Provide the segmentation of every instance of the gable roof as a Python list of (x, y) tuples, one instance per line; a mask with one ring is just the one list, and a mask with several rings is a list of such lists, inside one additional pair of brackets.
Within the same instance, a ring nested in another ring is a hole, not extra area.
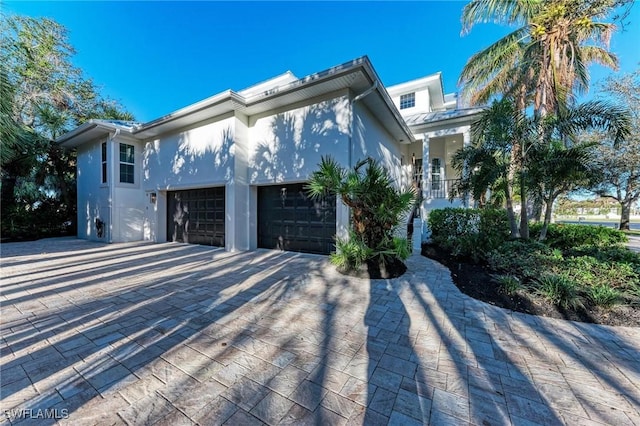
[(138, 125), (112, 122), (104, 120), (92, 120), (59, 137), (55, 142), (66, 147), (76, 147), (93, 139), (118, 131), (136, 139), (144, 140), (183, 128), (225, 113), (238, 112), (248, 115), (257, 114), (348, 88), (355, 96), (365, 92), (375, 85), (375, 90), (361, 100), (379, 119), (388, 132), (396, 139), (406, 144), (413, 141), (412, 133), (395, 106), (367, 57), (364, 56), (297, 80), (291, 71), (238, 92), (230, 90), (225, 91), (146, 123)]

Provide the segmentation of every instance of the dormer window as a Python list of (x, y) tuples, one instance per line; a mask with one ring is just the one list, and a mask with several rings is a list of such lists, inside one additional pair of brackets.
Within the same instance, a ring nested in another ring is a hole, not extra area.
[(410, 93), (406, 94), (400, 96), (400, 109), (405, 109), (415, 107), (415, 92)]

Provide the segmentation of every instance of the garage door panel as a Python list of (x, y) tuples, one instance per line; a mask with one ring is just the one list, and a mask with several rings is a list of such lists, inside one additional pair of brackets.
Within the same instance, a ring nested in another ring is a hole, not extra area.
[(178, 191), (168, 191), (167, 218), (167, 229), (168, 241), (181, 242), (217, 246), (225, 246), (225, 206), (224, 201), (225, 187), (220, 187), (206, 189)]
[(311, 200), (306, 194), (303, 183), (262, 187), (258, 189), (258, 246), (263, 248), (278, 249), (292, 251), (327, 254), (335, 249), (334, 237), (336, 230), (336, 198), (332, 197), (318, 201)]

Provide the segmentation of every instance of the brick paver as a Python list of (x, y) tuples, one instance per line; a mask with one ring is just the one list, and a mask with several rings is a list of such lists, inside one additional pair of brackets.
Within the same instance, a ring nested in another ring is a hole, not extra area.
[(60, 424), (401, 424), (616, 424), (640, 424), (640, 332), (639, 328), (599, 326), (531, 316), (494, 307), (461, 294), (452, 283), (448, 269), (416, 254), (408, 260), (408, 272), (400, 279), (372, 281), (341, 276), (320, 256), (262, 250), (231, 254), (215, 248), (189, 245), (132, 243), (107, 245), (65, 238), (2, 245), (2, 262), (0, 344), (1, 424), (51, 424), (44, 417), (57, 416)]

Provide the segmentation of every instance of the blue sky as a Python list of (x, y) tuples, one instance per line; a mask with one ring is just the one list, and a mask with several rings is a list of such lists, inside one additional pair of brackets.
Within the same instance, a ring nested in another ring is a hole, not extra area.
[[(442, 71), (446, 93), (456, 91), (458, 77), (468, 57), (508, 32), (508, 28), (479, 24), (467, 36), (460, 36), (460, 17), (465, 1), (386, 2), (120, 2), (40, 2), (4, 1), (4, 12), (54, 19), (68, 29), (70, 42), (78, 50), (73, 62), (101, 87), (101, 93), (119, 101), (140, 121), (149, 121), (227, 89), (239, 90), (289, 70), (299, 77), (323, 70), (363, 55), (368, 55), (384, 84), (390, 85)], [(614, 34), (610, 48), (620, 56), (621, 71), (630, 72), (637, 69), (640, 58), (640, 5), (635, 5), (626, 31)], [(611, 72), (595, 65), (592, 70), (592, 86)]]

